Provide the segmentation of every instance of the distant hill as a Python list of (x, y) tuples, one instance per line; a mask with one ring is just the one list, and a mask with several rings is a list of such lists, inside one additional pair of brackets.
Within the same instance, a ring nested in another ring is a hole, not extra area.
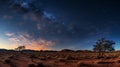
[(74, 52), (74, 50), (68, 49), (62, 49), (61, 52)]
[[(37, 51), (42, 52), (94, 52), (90, 50), (75, 50), (67, 49), (63, 49), (59, 51), (51, 50), (36, 50), (26, 49), (22, 51), (25, 52), (39, 52)], [(10, 52), (8, 51), (12, 52), (16, 52), (17, 51), (10, 49), (12, 50), (4, 49), (1, 48), (0, 51), (1, 52), (5, 51)], [(118, 52), (120, 52), (120, 50), (115, 51)]]
[(93, 52), (90, 50), (76, 50), (76, 52)]

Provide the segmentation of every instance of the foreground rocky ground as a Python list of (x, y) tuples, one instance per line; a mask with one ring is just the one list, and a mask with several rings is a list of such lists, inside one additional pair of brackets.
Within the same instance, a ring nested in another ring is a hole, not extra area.
[(108, 54), (108, 52), (105, 57), (100, 59), (97, 58), (97, 54), (95, 53), (88, 53), (90, 52), (86, 53), (82, 52), (83, 53), (79, 52), (48, 52), (50, 51), (46, 52), (43, 51), (39, 52), (29, 52), (31, 53), (26, 52), (21, 54), (20, 52), (0, 52), (0, 67), (120, 67), (120, 60), (119, 53), (112, 53)]

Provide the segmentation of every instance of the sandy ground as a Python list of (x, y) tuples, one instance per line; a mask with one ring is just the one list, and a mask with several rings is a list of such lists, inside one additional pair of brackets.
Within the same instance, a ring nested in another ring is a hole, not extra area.
[[(50, 56), (48, 59), (48, 57), (46, 58), (40, 58), (41, 56), (39, 58), (39, 56), (31, 58), (30, 59), (31, 54), (23, 53), (25, 54), (17, 53), (0, 53), (0, 67), (120, 67), (120, 60), (119, 58), (105, 59), (85, 59), (79, 60), (71, 59), (67, 59), (63, 57), (61, 57), (53, 59), (53, 57), (51, 60)], [(40, 64), (41, 62), (42, 66), (37, 66), (39, 64)], [(31, 64), (35, 65), (35, 66), (28, 66)]]

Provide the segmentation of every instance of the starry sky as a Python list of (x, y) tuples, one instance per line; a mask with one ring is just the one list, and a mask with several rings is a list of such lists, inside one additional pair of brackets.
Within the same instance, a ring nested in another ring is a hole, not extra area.
[(0, 0), (0, 48), (13, 49), (17, 47), (18, 46), (25, 45), (27, 49), (42, 50), (51, 50), (70, 49), (78, 50), (79, 49), (88, 49), (92, 50), (93, 46), (99, 38), (104, 37), (107, 39), (112, 40), (116, 42), (115, 48), (118, 50), (120, 49), (120, 30), (119, 32), (120, 26), (120, 1), (118, 0)]

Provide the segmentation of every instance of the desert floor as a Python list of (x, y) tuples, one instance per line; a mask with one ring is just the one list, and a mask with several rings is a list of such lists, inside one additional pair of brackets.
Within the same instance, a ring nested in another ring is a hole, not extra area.
[(107, 53), (105, 57), (100, 59), (99, 60), (96, 56), (98, 55), (95, 53), (89, 53), (73, 52), (32, 52), (28, 53), (26, 52), (22, 53), (18, 52), (0, 52), (0, 67), (120, 67), (120, 60), (119, 53), (114, 53), (110, 54), (109, 52), (109, 54)]

